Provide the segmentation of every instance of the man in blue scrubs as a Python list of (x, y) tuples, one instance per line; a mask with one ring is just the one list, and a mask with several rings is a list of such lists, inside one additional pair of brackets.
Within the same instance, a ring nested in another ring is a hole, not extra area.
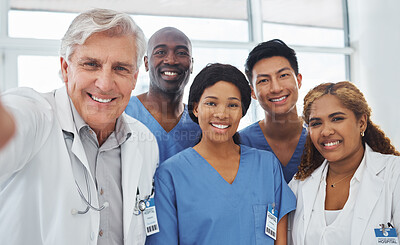
[(192, 48), (190, 40), (184, 33), (177, 29), (172, 27), (167, 27), (159, 30), (149, 38), (147, 54), (144, 58), (145, 68), (149, 72), (150, 82), (149, 91), (139, 95), (132, 97), (126, 109), (127, 114), (137, 119), (146, 125), (156, 137), (159, 147), (160, 163), (175, 154), (188, 147), (192, 147), (198, 142), (201, 132), (199, 126), (190, 119), (186, 106), (183, 102), (184, 89), (188, 82), (193, 67)]
[(303, 125), (302, 119), (298, 116), (296, 105), (298, 98), (298, 90), (301, 86), (302, 82), (302, 75), (299, 73), (297, 59), (295, 51), (289, 47), (281, 40), (276, 39), (261, 43), (250, 52), (245, 65), (245, 72), (251, 85), (252, 93), (252, 98), (257, 100), (264, 111), (265, 117), (261, 120), (240, 131), (241, 141), (244, 144), (256, 148), (270, 151), (274, 153), (280, 161), (286, 182), (289, 182), (298, 169), (303, 151), (307, 132)]

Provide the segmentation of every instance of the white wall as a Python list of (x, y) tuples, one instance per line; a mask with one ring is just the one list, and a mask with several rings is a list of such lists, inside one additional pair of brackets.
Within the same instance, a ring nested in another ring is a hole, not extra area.
[(351, 47), (354, 47), (355, 52), (352, 58), (352, 81), (358, 85), (365, 95), (368, 102), (372, 109), (372, 120), (381, 127), (393, 142), (396, 147), (400, 151), (400, 41), (400, 1), (396, 0), (348, 0), (349, 10), (350, 33)]

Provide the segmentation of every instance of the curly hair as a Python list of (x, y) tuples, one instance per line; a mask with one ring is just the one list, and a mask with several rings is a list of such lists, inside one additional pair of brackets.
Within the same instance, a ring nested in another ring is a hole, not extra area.
[[(303, 118), (304, 122), (308, 125), (313, 102), (318, 99), (327, 94), (334, 95), (342, 104), (346, 108), (352, 111), (357, 119), (364, 115), (367, 115), (367, 127), (362, 138), (363, 145), (366, 143), (376, 152), (384, 154), (400, 155), (400, 154), (391, 143), (390, 139), (385, 134), (379, 127), (371, 121), (371, 108), (369, 107), (365, 98), (361, 91), (352, 83), (347, 81), (335, 83), (324, 83), (317, 86), (308, 92), (304, 99)], [(309, 133), (307, 137), (304, 150), (298, 172), (295, 174), (295, 179), (305, 180), (316, 169), (323, 163), (324, 158), (317, 150), (312, 142)]]

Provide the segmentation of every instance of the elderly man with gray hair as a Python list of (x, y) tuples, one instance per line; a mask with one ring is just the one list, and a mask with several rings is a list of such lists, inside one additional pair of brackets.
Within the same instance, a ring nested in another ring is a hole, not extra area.
[(146, 235), (157, 230), (156, 223), (149, 228), (146, 220), (155, 218), (150, 216), (144, 217), (146, 205), (150, 202), (153, 193), (152, 178), (158, 163), (158, 149), (156, 140), (151, 132), (141, 123), (123, 113), (129, 101), (131, 93), (135, 86), (141, 61), (146, 49), (146, 43), (143, 32), (128, 15), (110, 10), (96, 9), (81, 14), (75, 18), (62, 40), (60, 61), (62, 78), (66, 86), (49, 93), (39, 93), (31, 89), (19, 88), (8, 91), (1, 95), (0, 110), (0, 173), (0, 240), (2, 244), (144, 244)]

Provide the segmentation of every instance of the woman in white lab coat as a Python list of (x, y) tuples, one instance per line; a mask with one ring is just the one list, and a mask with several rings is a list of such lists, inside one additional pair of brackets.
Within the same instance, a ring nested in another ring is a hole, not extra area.
[[(397, 239), (397, 235), (389, 238), (396, 230), (399, 235), (400, 221), (400, 159), (399, 154), (384, 133), (370, 119), (371, 111), (362, 93), (350, 82), (321, 84), (310, 91), (305, 98), (303, 116), (305, 122), (309, 128), (304, 154), (298, 171), (289, 185), (297, 197), (297, 209), (289, 215), (289, 227), (288, 238), (289, 244), (317, 244), (321, 245), (340, 244), (377, 244), (377, 238), (383, 234), (391, 234), (382, 239)], [(396, 229), (390, 229), (392, 225)]]

